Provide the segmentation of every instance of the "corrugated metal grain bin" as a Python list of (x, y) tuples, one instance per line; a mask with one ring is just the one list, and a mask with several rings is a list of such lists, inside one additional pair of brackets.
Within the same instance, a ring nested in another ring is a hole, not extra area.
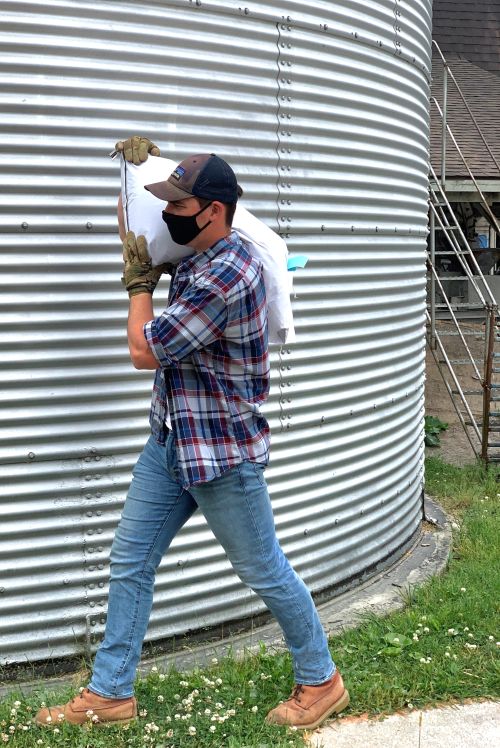
[[(231, 162), (245, 191), (245, 205), (286, 238), (291, 253), (309, 255), (308, 267), (296, 275), (293, 302), (298, 341), (272, 353), (273, 389), (266, 411), (273, 432), (271, 464), (267, 472), (280, 539), (291, 560), (313, 591), (346, 588), (404, 551), (416, 536), (422, 516), (425, 277), (431, 0), (253, 0), (245, 7), (227, 0), (146, 2), (2, 0), (0, 15), (0, 145), (3, 165), (0, 178), (0, 513), (0, 664), (67, 656), (91, 650), (102, 631), (106, 607), (109, 550), (134, 463), (146, 437), (152, 374), (135, 371), (128, 357), (125, 328), (128, 303), (121, 285), (121, 247), (117, 236), (115, 207), (119, 184), (119, 167), (107, 157), (117, 139), (139, 132), (159, 143), (165, 156), (180, 159), (192, 152), (215, 151)], [(149, 641), (250, 616), (262, 610), (261, 602), (239, 582), (201, 516), (195, 516), (175, 541), (159, 570)]]

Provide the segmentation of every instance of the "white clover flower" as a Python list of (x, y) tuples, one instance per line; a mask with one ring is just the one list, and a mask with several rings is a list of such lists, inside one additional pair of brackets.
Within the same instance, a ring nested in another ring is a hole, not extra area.
[(18, 700), (17, 699), (14, 703), (14, 707), (17, 708), (21, 707), (21, 702)]
[(468, 634), (468, 638), (474, 638), (474, 637), (473, 633), (469, 632)]
[(465, 626), (467, 627), (464, 627), (464, 632), (468, 632), (469, 631), (469, 627)]
[(188, 730), (189, 734), (193, 736), (196, 734), (196, 727), (192, 726), (190, 726)]
[(255, 713), (258, 711), (258, 706), (254, 705), (251, 709), (252, 712)]
[(424, 615), (422, 616), (421, 616), (420, 620), (423, 621), (427, 621), (427, 617), (428, 616)]
[(47, 723), (51, 723), (52, 722), (52, 718), (49, 714), (49, 716), (47, 716), (46, 721)]
[(156, 666), (152, 666), (151, 671), (153, 673), (158, 673), (158, 667)]
[(164, 701), (164, 697), (163, 695), (159, 695), (157, 696), (157, 700), (159, 703), (163, 703)]
[(451, 656), (449, 651), (445, 651), (445, 653), (444, 653), (446, 657), (450, 657)]
[(394, 637), (393, 641), (396, 643), (399, 643), (400, 641), (398, 637)]
[(412, 703), (408, 703), (408, 708), (413, 709), (413, 705)]
[(173, 729), (169, 729), (166, 734), (167, 739), (168, 738), (172, 738), (174, 734), (174, 733)]
[(466, 642), (464, 646), (467, 648), (471, 650), (475, 650), (477, 647), (477, 645), (475, 644), (471, 644), (467, 642)]
[(23, 725), (22, 728), (23, 731), (28, 731), (30, 728), (30, 726), (28, 725)]
[(139, 712), (139, 716), (144, 717), (146, 717), (148, 712), (147, 711), (146, 709), (141, 709)]
[(11, 716), (16, 716), (17, 714), (17, 710), (13, 708), (10, 712)]
[(13, 725), (12, 724), (9, 728), (9, 731), (12, 735), (15, 731), (16, 727)]
[(214, 656), (211, 660), (211, 663), (214, 664), (218, 664), (218, 659), (215, 657)]
[(211, 715), (211, 710), (208, 708), (207, 708), (204, 710), (204, 714), (208, 716)]
[(59, 713), (57, 717), (58, 721), (60, 722), (64, 721), (65, 717), (64, 713)]
[(85, 689), (82, 685), (79, 689), (79, 693), (83, 693), (83, 692)]
[(43, 740), (42, 739), (38, 739), (37, 741), (37, 745), (41, 745), (43, 744)]
[(457, 660), (458, 658), (456, 654), (453, 654), (452, 656), (454, 660)]
[(161, 673), (160, 675), (159, 673), (159, 679), (162, 681), (164, 681), (166, 677), (165, 674)]
[(425, 633), (429, 633), (430, 631), (429, 626), (428, 628), (427, 626), (423, 628), (423, 630)]
[(60, 732), (60, 730), (58, 728), (54, 728), (53, 733), (55, 734), (59, 734)]
[(99, 722), (99, 718), (97, 714), (96, 716), (95, 713), (92, 717), (92, 722), (95, 723)]
[(179, 683), (180, 686), (183, 687), (188, 687), (188, 682), (184, 680), (181, 680)]
[(174, 718), (175, 720), (179, 720), (180, 718), (180, 714), (176, 713), (174, 716)]
[(419, 640), (418, 634), (414, 633), (412, 639), (413, 637), (413, 641), (418, 642)]
[(253, 680), (249, 680), (248, 683), (248, 685), (252, 686), (254, 685), (254, 681)]
[(425, 664), (426, 662), (426, 661), (425, 657), (421, 657), (419, 661), (420, 663)]
[(489, 641), (494, 641), (494, 636), (491, 635), (488, 637)]
[(214, 733), (216, 730), (216, 726), (214, 725), (212, 725), (209, 727), (209, 731), (212, 733)]
[(215, 682), (218, 685), (222, 685), (223, 682), (221, 678), (217, 678)]
[(185, 721), (185, 720), (189, 719), (190, 715), (188, 714), (184, 714), (180, 717), (182, 718), (180, 719)]

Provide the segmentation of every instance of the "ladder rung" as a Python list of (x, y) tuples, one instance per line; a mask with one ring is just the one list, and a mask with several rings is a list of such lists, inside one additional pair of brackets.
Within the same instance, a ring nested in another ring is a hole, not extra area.
[[(471, 311), (480, 311), (484, 312), (484, 308), (478, 308), (477, 303), (469, 302), (471, 303), (453, 303), (455, 302), (450, 303), (451, 309), (464, 309), (468, 308)], [(434, 308), (444, 308), (448, 309), (448, 305), (444, 303), (436, 303)]]
[[(464, 336), (477, 336), (477, 340), (484, 340), (485, 338), (484, 333), (481, 333), (473, 331), (464, 331), (461, 333)], [(439, 337), (444, 336), (455, 336), (459, 337), (460, 333), (456, 332), (446, 331), (438, 331)], [(493, 354), (499, 356), (500, 358), (500, 354)]]
[[(483, 391), (482, 389), (480, 390), (462, 390), (463, 395), (472, 395), (474, 396), (479, 395), (483, 396)], [(459, 395), (459, 392), (456, 390), (452, 390), (452, 394)]]
[[(451, 256), (455, 255), (466, 256), (471, 257), (471, 252), (467, 250), (445, 250), (435, 249), (434, 254), (437, 255), (447, 255)], [(430, 253), (428, 250), (427, 255), (430, 259)]]
[[(484, 363), (483, 359), (478, 359), (470, 360), (472, 359), (455, 360), (451, 360), (450, 358), (449, 363), (453, 364), (462, 365), (475, 363), (478, 364), (482, 364)], [(447, 362), (444, 360), (438, 360), (439, 363), (444, 364)]]

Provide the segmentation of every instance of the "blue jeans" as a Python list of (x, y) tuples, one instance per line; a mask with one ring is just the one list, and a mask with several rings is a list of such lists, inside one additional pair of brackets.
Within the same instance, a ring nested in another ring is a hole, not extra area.
[(295, 678), (298, 683), (313, 685), (329, 679), (335, 671), (323, 629), (309, 591), (291, 567), (278, 542), (263, 467), (256, 463), (245, 461), (209, 482), (183, 489), (180, 480), (174, 442), (171, 433), (163, 447), (150, 437), (133, 471), (133, 478), (111, 549), (109, 600), (105, 637), (96, 654), (89, 690), (105, 697), (122, 698), (133, 695), (135, 675), (151, 611), (156, 570), (175, 535), (193, 513), (199, 508), (241, 580), (258, 594), (279, 622), (292, 657)]

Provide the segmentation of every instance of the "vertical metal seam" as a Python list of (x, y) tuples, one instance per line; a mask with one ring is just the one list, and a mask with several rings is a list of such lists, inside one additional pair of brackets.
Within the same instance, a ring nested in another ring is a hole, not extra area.
[(276, 208), (276, 220), (277, 232), (280, 233), (280, 204), (281, 194), (280, 171), (281, 160), (280, 153), (281, 138), (280, 137), (280, 94), (281, 90), (280, 85), (280, 41), (281, 37), (280, 22), (276, 22), (276, 29), (277, 31), (276, 46), (277, 53), (276, 58), (276, 147)]

